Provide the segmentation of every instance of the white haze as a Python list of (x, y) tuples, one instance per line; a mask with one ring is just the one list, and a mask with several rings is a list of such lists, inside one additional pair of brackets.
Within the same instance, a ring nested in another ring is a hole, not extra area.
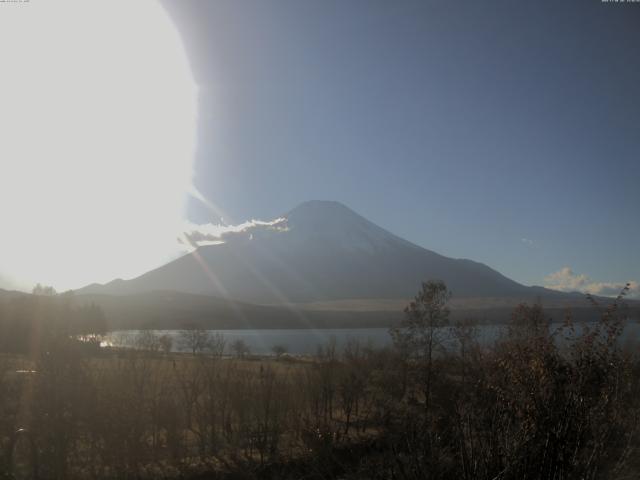
[(41, 0), (2, 4), (0, 15), (0, 57), (2, 61), (2, 84), (0, 90), (0, 213), (2, 238), (0, 244), (0, 287), (29, 288), (37, 281), (62, 289), (73, 288), (92, 282), (134, 276), (168, 261), (177, 252), (175, 238), (183, 222), (186, 192), (191, 184), (196, 125), (196, 88), (181, 40), (165, 10), (154, 0)]

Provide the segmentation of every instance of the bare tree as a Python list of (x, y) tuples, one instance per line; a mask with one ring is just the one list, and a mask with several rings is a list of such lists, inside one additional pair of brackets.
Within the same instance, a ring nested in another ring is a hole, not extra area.
[(136, 347), (142, 350), (155, 353), (159, 351), (161, 347), (160, 338), (154, 332), (149, 330), (145, 330), (138, 335), (135, 340)]
[(38, 283), (33, 287), (32, 292), (33, 295), (50, 296), (54, 296), (58, 293), (54, 287), (50, 286), (43, 285), (39, 283)]
[(158, 340), (160, 345), (161, 350), (166, 354), (168, 354), (171, 352), (173, 344), (173, 338), (169, 335), (165, 334), (161, 336), (160, 336)]
[(288, 352), (287, 347), (283, 345), (273, 345), (271, 349), (272, 353), (278, 358), (280, 358)]
[(392, 328), (390, 332), (396, 347), (405, 352), (412, 361), (416, 362), (421, 380), (425, 406), (425, 410), (429, 410), (432, 394), (433, 369), (434, 353), (436, 349), (441, 347), (446, 333), (443, 328), (449, 324), (449, 311), (447, 303), (451, 295), (444, 282), (440, 281), (429, 281), (422, 284), (422, 288), (415, 298), (405, 309), (405, 317), (398, 327)]
[(205, 351), (210, 342), (210, 336), (207, 330), (199, 328), (181, 330), (179, 337), (182, 348), (191, 351), (193, 355), (200, 353)]
[(231, 348), (235, 355), (239, 358), (243, 358), (250, 354), (250, 348), (243, 339), (237, 339), (231, 344)]
[(213, 334), (209, 334), (205, 348), (208, 353), (215, 357), (221, 357), (224, 353), (226, 346), (226, 340), (223, 334), (217, 332)]

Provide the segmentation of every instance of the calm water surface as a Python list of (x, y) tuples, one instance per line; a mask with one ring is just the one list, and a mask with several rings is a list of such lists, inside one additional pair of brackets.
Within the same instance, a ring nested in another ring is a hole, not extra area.
[[(388, 329), (384, 328), (363, 328), (361, 329), (271, 329), (249, 330), (209, 330), (211, 334), (221, 333), (226, 340), (227, 346), (239, 339), (244, 341), (249, 347), (252, 354), (265, 355), (271, 354), (272, 348), (276, 345), (284, 346), (290, 354), (305, 355), (315, 354), (319, 346), (323, 346), (334, 341), (339, 352), (351, 340), (358, 340), (361, 344), (376, 347), (390, 346), (392, 342)], [(140, 335), (140, 331), (128, 330), (113, 332), (107, 336), (106, 343), (117, 346), (135, 346), (135, 339)], [(492, 343), (502, 335), (506, 327), (502, 325), (486, 325), (477, 327), (478, 341), (484, 344)], [(629, 321), (621, 338), (621, 343), (628, 343), (637, 342), (640, 337), (640, 324), (636, 321)], [(173, 339), (173, 351), (184, 351), (180, 341), (180, 332), (173, 330), (154, 330), (155, 335), (170, 335)], [(442, 332), (447, 337), (448, 329)], [(580, 331), (581, 326), (577, 326), (575, 330)], [(552, 328), (560, 325), (555, 323)]]

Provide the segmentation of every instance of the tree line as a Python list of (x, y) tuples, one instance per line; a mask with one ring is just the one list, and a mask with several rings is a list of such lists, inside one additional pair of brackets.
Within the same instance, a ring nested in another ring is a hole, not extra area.
[[(34, 295), (18, 295), (10, 298), (0, 303), (0, 351), (12, 353), (34, 354), (44, 346), (40, 344), (56, 337), (84, 336), (85, 340), (94, 339), (106, 333), (107, 326), (105, 314), (100, 307), (92, 303), (78, 305), (72, 292), (58, 294), (50, 287), (44, 287), (37, 285), (34, 289)], [(92, 343), (87, 341), (84, 346), (90, 347)]]
[[(630, 478), (639, 472), (637, 464), (640, 372), (636, 346), (622, 345), (620, 338), (626, 320), (623, 294), (601, 310), (601, 321), (581, 328), (568, 314), (556, 329), (539, 304), (518, 306), (504, 335), (491, 345), (479, 341), (479, 331), (472, 320), (450, 324), (447, 304), (450, 293), (442, 282), (426, 282), (405, 311), (405, 320), (392, 329), (393, 347), (376, 349), (352, 340), (340, 351), (333, 342), (319, 348), (316, 356), (303, 358), (225, 357), (224, 337), (204, 337), (201, 331), (184, 332), (182, 340), (194, 347), (184, 354), (163, 351), (151, 336), (136, 349), (89, 350), (71, 334), (73, 328), (35, 330), (46, 348), (32, 349), (30, 355), (2, 355), (0, 361), (0, 472), (46, 479), (79, 478), (188, 478), (509, 479), (575, 479)], [(44, 303), (39, 308), (63, 308), (59, 303)], [(65, 310), (49, 313), (54, 320)]]

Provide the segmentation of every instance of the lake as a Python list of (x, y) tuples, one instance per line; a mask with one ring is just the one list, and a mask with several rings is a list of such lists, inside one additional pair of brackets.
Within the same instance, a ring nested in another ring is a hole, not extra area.
[[(209, 333), (223, 335), (226, 341), (227, 347), (236, 340), (243, 340), (250, 349), (252, 354), (263, 355), (268, 355), (272, 353), (272, 348), (276, 345), (284, 346), (288, 353), (299, 355), (310, 355), (316, 353), (318, 346), (326, 345), (335, 340), (337, 351), (341, 351), (350, 340), (358, 340), (361, 344), (376, 347), (390, 346), (392, 341), (387, 328), (363, 328), (361, 329), (270, 329), (248, 330), (210, 330)], [(133, 346), (140, 331), (129, 330), (112, 332), (104, 340), (107, 345), (121, 346)], [(505, 331), (506, 325), (484, 325), (478, 327), (478, 338), (481, 343), (487, 344), (496, 340)], [(637, 321), (630, 321), (625, 329), (621, 338), (622, 343), (636, 342), (640, 335), (640, 326)], [(172, 330), (153, 330), (155, 335), (168, 335), (173, 338), (173, 351), (186, 351), (180, 344), (180, 331)], [(552, 324), (551, 328), (556, 328), (561, 324)], [(580, 325), (576, 325), (576, 330), (580, 330)]]
[[(351, 338), (375, 347), (383, 347), (391, 344), (391, 338), (387, 328), (366, 328), (364, 329), (271, 329), (249, 330), (210, 330), (209, 334), (221, 334), (226, 341), (227, 347), (236, 340), (243, 340), (248, 346), (252, 354), (263, 355), (271, 355), (273, 346), (278, 345), (284, 346), (289, 354), (306, 355), (315, 354), (319, 345), (326, 345), (332, 341), (336, 341), (336, 347), (340, 352)], [(115, 346), (132, 346), (141, 331), (116, 331), (108, 335), (104, 341)], [(172, 330), (154, 330), (155, 335), (168, 335), (173, 338), (173, 351), (185, 351), (180, 344), (180, 331)]]

